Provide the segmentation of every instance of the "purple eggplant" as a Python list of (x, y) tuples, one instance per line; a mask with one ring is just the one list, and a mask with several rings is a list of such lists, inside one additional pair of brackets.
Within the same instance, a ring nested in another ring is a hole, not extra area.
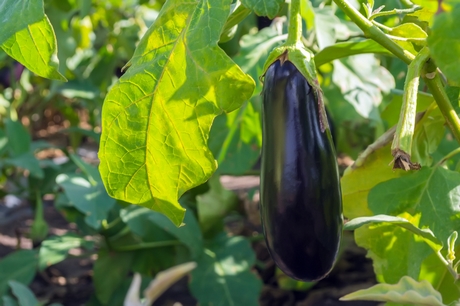
[(265, 240), (269, 251), (277, 266), (286, 274), (295, 279), (305, 281), (315, 281), (323, 278), (331, 271), (337, 256), (342, 233), (342, 202), (337, 160), (330, 129), (321, 124), (320, 113), (321, 106), (318, 102), (313, 89), (305, 78), (291, 62), (277, 60), (267, 69), (264, 80), (262, 117), (263, 125), (263, 137), (261, 169), (261, 189), (260, 210)]

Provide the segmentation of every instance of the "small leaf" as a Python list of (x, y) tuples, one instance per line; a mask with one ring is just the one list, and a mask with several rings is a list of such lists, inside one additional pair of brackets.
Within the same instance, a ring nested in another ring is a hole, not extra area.
[[(405, 23), (392, 28), (390, 34), (398, 37), (409, 38), (419, 38), (424, 39), (428, 36), (424, 30), (416, 24), (412, 23)], [(405, 49), (415, 55), (419, 52), (415, 50), (413, 45), (415, 43), (407, 41), (393, 40), (398, 44)], [(419, 45), (423, 45), (425, 43), (420, 41)]]
[(458, 50), (460, 50), (460, 28), (458, 25), (458, 20), (460, 20), (460, 5), (457, 5), (451, 12), (447, 12), (436, 16), (430, 35), (428, 38), (428, 44), (432, 56), (436, 63), (452, 84), (453, 85), (459, 86), (460, 82), (460, 59), (458, 55)]
[(403, 276), (397, 284), (377, 284), (370, 288), (356, 291), (341, 298), (342, 301), (361, 300), (368, 300), (386, 302), (402, 303), (414, 305), (439, 306), (445, 306), (442, 301), (441, 294), (433, 288), (429, 282), (425, 280), (418, 282), (407, 276)]
[(139, 43), (133, 57), (128, 64), (126, 72), (112, 88), (106, 97), (102, 113), (102, 131), (99, 155), (101, 162), (99, 168), (109, 195), (127, 202), (144, 206), (165, 214), (178, 226), (182, 223), (186, 210), (180, 206), (178, 199), (184, 192), (207, 181), (216, 168), (215, 160), (207, 146), (210, 128), (215, 117), (221, 113), (235, 110), (246, 100), (250, 98), (254, 89), (254, 81), (239, 68), (217, 45), (222, 30), (229, 13), (230, 1), (213, 0), (184, 2), (180, 0), (171, 0), (166, 2), (155, 22)]
[(266, 16), (272, 19), (276, 17), (281, 8), (282, 4), (284, 4), (284, 0), (241, 0), (242, 4), (253, 11), (259, 16)]
[(27, 285), (30, 283), (35, 275), (37, 267), (37, 255), (35, 251), (29, 250), (21, 250), (12, 253), (5, 257), (0, 260), (0, 297), (6, 292), (8, 286), (7, 281), (14, 280)]
[(69, 233), (59, 236), (54, 236), (47, 239), (43, 241), (40, 247), (39, 254), (39, 269), (42, 270), (51, 265), (58, 263), (62, 261), (67, 257), (68, 253), (71, 249), (83, 247), (84, 248), (89, 249), (93, 247), (93, 242), (84, 239), (74, 234)]
[(370, 217), (361, 217), (353, 219), (344, 225), (344, 230), (354, 230), (366, 224), (373, 223), (390, 223), (402, 227), (423, 238), (425, 242), (427, 242), (434, 251), (440, 251), (442, 248), (442, 244), (434, 235), (431, 230), (427, 229), (421, 229), (416, 226), (404, 218), (385, 215), (377, 215)]
[(192, 272), (191, 276), (190, 289), (192, 293), (198, 300), (201, 305), (219, 305), (223, 306), (238, 305), (257, 305), (262, 284), (260, 280), (250, 270), (255, 261), (255, 255), (248, 241), (241, 237), (227, 237), (223, 234), (216, 237), (197, 262), (198, 266)]
[(41, 21), (28, 25), (27, 28), (18, 31), (2, 44), (1, 47), (8, 55), (15, 59), (36, 74), (43, 77), (62, 81), (66, 81), (66, 78), (58, 72), (59, 61), (57, 57), (57, 49), (56, 38), (51, 23), (45, 15)]
[(20, 306), (38, 306), (40, 305), (38, 301), (31, 290), (23, 284), (12, 280), (8, 282), (8, 283), (13, 293), (17, 298)]
[(107, 219), (107, 214), (115, 204), (116, 200), (110, 197), (107, 193), (104, 187), (100, 181), (97, 185), (93, 185), (88, 178), (82, 175), (74, 174), (59, 174), (56, 179), (56, 183), (64, 189), (65, 194), (75, 208), (85, 215), (85, 222), (94, 229), (100, 229), (102, 220)]
[(237, 203), (238, 199), (235, 193), (227, 190), (220, 184), (219, 176), (214, 176), (209, 180), (210, 189), (207, 193), (197, 196), (197, 200), (198, 216), (201, 229), (205, 233), (212, 229), (214, 229), (220, 224), (223, 228), (223, 219), (232, 208), (234, 208)]
[(392, 55), (392, 53), (373, 40), (369, 39), (354, 41), (343, 42), (337, 43), (331, 46), (326, 47), (316, 54), (314, 58), (316, 66), (319, 67), (322, 65), (337, 59), (349, 56), (358, 54), (371, 53), (376, 53), (388, 55)]
[(8, 139), (9, 155), (13, 157), (26, 153), (29, 153), (31, 145), (31, 137), (27, 130), (19, 121), (15, 121), (8, 118), (5, 122), (5, 128), (7, 139)]

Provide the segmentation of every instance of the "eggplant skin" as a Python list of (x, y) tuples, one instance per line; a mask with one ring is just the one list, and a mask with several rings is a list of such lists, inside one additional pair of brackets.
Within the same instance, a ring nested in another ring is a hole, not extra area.
[(286, 274), (295, 279), (305, 281), (315, 281), (323, 278), (331, 271), (337, 256), (343, 227), (341, 188), (335, 151), (329, 127), (321, 131), (319, 108), (313, 89), (305, 78), (291, 62), (285, 61), (282, 65), (278, 59), (267, 70), (264, 81), (262, 114), (263, 132), (261, 167), (261, 187), (260, 210), (265, 240), (269, 251), (276, 264)]

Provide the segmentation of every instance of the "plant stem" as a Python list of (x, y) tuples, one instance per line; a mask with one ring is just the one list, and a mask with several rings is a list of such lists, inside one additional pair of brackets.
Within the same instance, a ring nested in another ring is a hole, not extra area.
[(459, 147), (450, 152), (439, 161), (435, 166), (435, 167), (439, 167), (440, 166), (449, 159), (456, 155), (460, 153), (460, 147)]
[(420, 75), (424, 65), (429, 58), (430, 54), (429, 49), (425, 47), (419, 52), (415, 58), (409, 65), (405, 81), (403, 99), (400, 115), (392, 145), (391, 150), (395, 162), (394, 165), (394, 169), (399, 168), (406, 170), (415, 169), (420, 169), (420, 165), (412, 163), (410, 159), (412, 143), (415, 127), (415, 123), (417, 99), (418, 90)]
[[(407, 64), (409, 64), (414, 59), (414, 55), (404, 49), (389, 38), (377, 27), (374, 25), (358, 11), (354, 7), (350, 6), (347, 0), (334, 0), (338, 7), (345, 12), (346, 15), (364, 32), (365, 36), (373, 39), (391, 52)], [(423, 79), (429, 88), (439, 107), (446, 120), (449, 127), (456, 140), (460, 143), (460, 120), (454, 110), (443, 87), (442, 82), (438, 73), (435, 73), (433, 78), (431, 74), (423, 75)]]
[(424, 79), (430, 91), (434, 97), (441, 111), (444, 116), (449, 127), (455, 139), (460, 143), (460, 120), (457, 114), (453, 108), (448, 97), (446, 93), (440, 76), (436, 71), (434, 77), (426, 75)]
[(173, 240), (169, 241), (164, 241), (152, 242), (129, 245), (116, 247), (112, 247), (112, 250), (117, 251), (130, 251), (144, 249), (161, 247), (170, 246), (180, 245), (181, 243), (180, 241), (176, 240)]
[(414, 59), (414, 55), (407, 51), (387, 37), (385, 33), (383, 32), (369, 20), (362, 15), (359, 11), (349, 4), (347, 0), (334, 0), (334, 1), (340, 9), (344, 11), (347, 16), (359, 27), (363, 30), (365, 36), (371, 38), (380, 44), (406, 63), (408, 64)]
[(291, 0), (289, 16), (289, 21), (288, 36), (286, 44), (290, 45), (294, 45), (300, 42), (301, 41), (302, 33), (302, 19), (300, 13), (300, 0)]
[(388, 11), (382, 11), (375, 14), (371, 15), (369, 19), (371, 20), (378, 17), (383, 16), (385, 16), (397, 14), (408, 14), (413, 13), (417, 11), (422, 9), (422, 7), (416, 5), (411, 8), (403, 9), (395, 9)]

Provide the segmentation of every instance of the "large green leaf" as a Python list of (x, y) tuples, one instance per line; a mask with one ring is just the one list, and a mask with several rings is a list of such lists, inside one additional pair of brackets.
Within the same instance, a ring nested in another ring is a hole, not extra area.
[(142, 205), (165, 214), (179, 227), (185, 214), (177, 199), (186, 191), (205, 182), (216, 169), (214, 158), (207, 146), (209, 130), (216, 115), (234, 110), (252, 95), (255, 82), (232, 62), (216, 44), (228, 15), (230, 2), (217, 0), (184, 2), (179, 0), (171, 0), (166, 3), (155, 22), (140, 42), (133, 57), (128, 64), (129, 68), (107, 95), (103, 109), (103, 123), (99, 156), (101, 161), (100, 170), (108, 193), (116, 198), (132, 203)]
[(7, 54), (21, 63), (33, 72), (42, 77), (64, 81), (67, 79), (58, 72), (59, 61), (57, 57), (57, 47), (56, 38), (51, 23), (45, 15), (41, 21), (29, 25), (25, 28), (15, 33), (4, 42), (1, 47)]
[(333, 45), (326, 47), (316, 54), (314, 58), (316, 67), (320, 66), (336, 59), (358, 54), (369, 53), (376, 53), (388, 55), (393, 55), (388, 50), (373, 40), (369, 39), (364, 40), (350, 41), (337, 43)]
[(404, 275), (397, 284), (392, 285), (388, 284), (381, 284), (375, 285), (367, 289), (363, 289), (349, 294), (340, 299), (344, 301), (359, 300), (366, 300), (401, 303), (422, 306), (444, 306), (441, 295), (438, 291), (436, 291), (430, 283), (426, 281), (417, 282), (412, 278)]
[(0, 18), (2, 26), (2, 31), (0, 31), (0, 46), (9, 38), (17, 32), (25, 28), (29, 25), (38, 22), (45, 17), (43, 5), (43, 0), (20, 0), (22, 1), (14, 0), (5, 0), (0, 3)]
[(201, 305), (214, 305), (218, 306), (231, 305), (258, 305), (258, 299), (262, 284), (261, 282), (250, 270), (255, 261), (255, 255), (248, 241), (241, 237), (228, 237), (224, 234), (218, 236), (212, 243), (197, 262), (198, 266), (191, 274), (190, 289), (192, 293), (198, 300)]
[(458, 55), (460, 48), (460, 27), (457, 25), (460, 18), (460, 5), (457, 5), (451, 12), (443, 13), (435, 17), (434, 25), (433, 25), (432, 30), (428, 38), (428, 45), (430, 49), (432, 57), (435, 59), (436, 63), (451, 82), (459, 87), (460, 81), (460, 59)]
[(336, 40), (336, 27), (339, 22), (338, 18), (334, 13), (335, 10), (330, 6), (325, 6), (321, 8), (314, 8), (314, 25), (317, 41), (320, 49), (323, 49), (334, 44)]
[(8, 281), (13, 280), (17, 281), (24, 284), (28, 285), (32, 280), (35, 275), (38, 261), (36, 252), (32, 250), (21, 250), (12, 253), (0, 260), (0, 296), (2, 296), (6, 291), (8, 287)]
[(241, 3), (245, 6), (254, 11), (257, 15), (262, 16), (266, 16), (272, 19), (276, 16), (280, 9), (282, 5), (285, 1), (283, 0), (241, 0)]
[(398, 215), (403, 212), (408, 212), (414, 215), (420, 216), (420, 222), (419, 227), (427, 227), (431, 229), (437, 238), (445, 242), (454, 230), (460, 230), (460, 208), (458, 204), (460, 197), (460, 173), (448, 170), (438, 167), (432, 168), (424, 167), (419, 171), (406, 176), (389, 180), (381, 183), (374, 187), (369, 193), (369, 208), (376, 214)]

